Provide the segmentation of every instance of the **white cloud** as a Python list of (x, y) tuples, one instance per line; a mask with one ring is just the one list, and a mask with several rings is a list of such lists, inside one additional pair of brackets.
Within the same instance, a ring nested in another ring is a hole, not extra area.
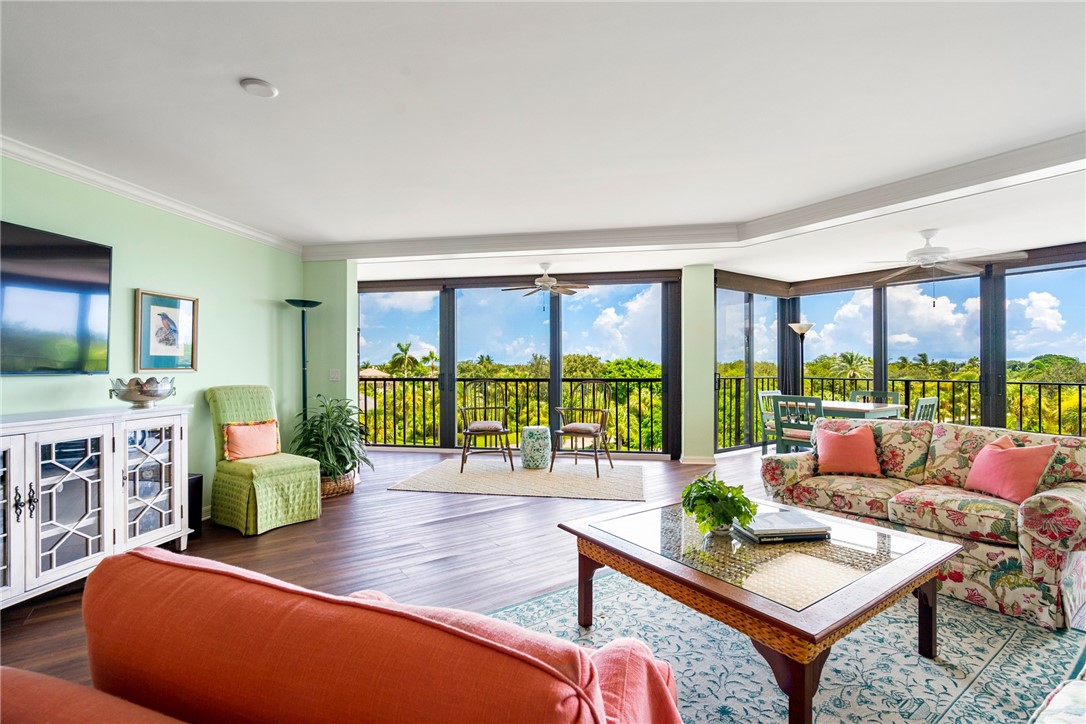
[(519, 360), (529, 358), (538, 351), (533, 344), (529, 342), (523, 337), (519, 337), (504, 346), (504, 350), (507, 358)]
[(925, 291), (925, 287), (919, 284), (887, 287), (888, 351), (891, 358), (920, 351), (927, 352), (932, 359), (966, 359), (979, 354), (979, 297), (968, 297), (959, 305), (945, 295), (933, 296)]
[(640, 291), (630, 299), (620, 304), (621, 312), (614, 306), (604, 307), (593, 322), (587, 343), (566, 351), (596, 355), (604, 360), (625, 357), (640, 357), (657, 361), (660, 357), (660, 285), (653, 284)]
[(893, 345), (910, 346), (914, 345), (919, 341), (917, 337), (907, 333), (888, 335), (888, 340), (889, 344)]
[(359, 340), (359, 347), (360, 349), (367, 346), (369, 343), (365, 337), (361, 335), (360, 334), (358, 338)]
[(1033, 328), (1058, 333), (1062, 331), (1065, 323), (1059, 310), (1060, 300), (1049, 292), (1038, 292), (1030, 291), (1026, 298), (1015, 299), (1013, 303), (1025, 306), (1025, 317), (1031, 320)]
[(416, 334), (408, 334), (407, 339), (411, 346), (411, 354), (419, 360), (430, 351), (437, 352), (437, 346), (423, 340)]
[(1061, 299), (1048, 292), (1029, 291), (1026, 296), (1007, 301), (1007, 351), (1010, 358), (1029, 358), (1043, 353), (1057, 352), (1078, 356), (1082, 353), (1077, 351), (1086, 348), (1086, 333), (1078, 331), (1069, 334), (1064, 331), (1066, 321), (1059, 309)]
[(438, 291), (418, 291), (416, 292), (402, 292), (368, 293), (364, 298), (364, 302), (371, 302), (381, 309), (391, 309), (414, 312), (421, 312), (431, 310), (439, 295)]

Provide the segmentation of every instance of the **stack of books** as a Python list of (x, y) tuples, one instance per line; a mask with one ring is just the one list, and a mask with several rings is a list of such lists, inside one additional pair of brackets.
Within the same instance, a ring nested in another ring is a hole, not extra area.
[(752, 523), (746, 526), (733, 525), (732, 529), (744, 537), (757, 543), (809, 541), (830, 539), (830, 527), (798, 511), (792, 510), (782, 510), (770, 512), (758, 513)]

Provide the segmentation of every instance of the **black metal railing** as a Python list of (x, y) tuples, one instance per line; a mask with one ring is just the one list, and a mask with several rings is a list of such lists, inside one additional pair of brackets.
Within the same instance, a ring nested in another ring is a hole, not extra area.
[[(1068, 382), (1013, 382), (1006, 382), (1007, 416), (1005, 427), (1018, 430), (1077, 436), (1082, 436), (1086, 428), (1083, 413), (1086, 383)], [(899, 392), (902, 402), (911, 413), (917, 400), (923, 397), (938, 397), (937, 420), (967, 425), (980, 425), (980, 380), (918, 379), (894, 379), (889, 381), (890, 390)], [(746, 436), (745, 416), (746, 406), (744, 377), (717, 377), (718, 447), (722, 449), (760, 444), (762, 429), (755, 396), (752, 400), (753, 421), (749, 443)], [(804, 394), (825, 399), (847, 399), (854, 389), (872, 389), (874, 380), (870, 378), (847, 378), (809, 377), (804, 379)], [(755, 391), (776, 388), (776, 377), (754, 377)]]
[[(437, 377), (359, 377), (359, 407), (368, 430), (371, 445), (435, 447), (441, 444), (440, 428), (441, 408)], [(607, 378), (611, 390), (608, 427), (612, 449), (627, 452), (659, 452), (663, 450), (663, 410), (662, 377), (648, 378)], [(550, 425), (549, 378), (498, 378), (493, 381), (500, 386), (509, 411), (509, 423), (515, 445), (519, 445), (522, 428), (528, 425)], [(584, 380), (565, 377), (562, 381), (563, 401), (569, 401), (575, 385)], [(456, 401), (463, 403), (465, 384), (473, 380), (462, 378), (457, 380)]]

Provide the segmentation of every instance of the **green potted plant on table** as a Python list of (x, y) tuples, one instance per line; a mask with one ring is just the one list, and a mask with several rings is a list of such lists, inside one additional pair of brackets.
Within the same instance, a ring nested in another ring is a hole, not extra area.
[(752, 522), (757, 511), (757, 505), (746, 496), (741, 486), (731, 486), (717, 479), (714, 470), (711, 474), (696, 477), (682, 492), (682, 504), (684, 511), (694, 516), (700, 531), (704, 533), (723, 533), (729, 529), (733, 521), (737, 521), (741, 525), (747, 525)]
[(355, 404), (346, 399), (331, 399), (317, 394), (318, 410), (301, 421), (290, 447), (292, 453), (316, 459), (319, 463), (321, 475), (321, 497), (326, 498), (353, 492), (356, 472), (360, 464), (365, 464), (374, 469), (363, 443), (368, 431), (360, 419), (360, 412)]

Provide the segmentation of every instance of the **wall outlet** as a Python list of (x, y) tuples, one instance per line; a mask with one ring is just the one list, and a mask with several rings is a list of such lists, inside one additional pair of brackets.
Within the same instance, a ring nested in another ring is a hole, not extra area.
[(329, 381), (336, 382), (341, 380), (341, 370), (333, 368), (329, 370)]

